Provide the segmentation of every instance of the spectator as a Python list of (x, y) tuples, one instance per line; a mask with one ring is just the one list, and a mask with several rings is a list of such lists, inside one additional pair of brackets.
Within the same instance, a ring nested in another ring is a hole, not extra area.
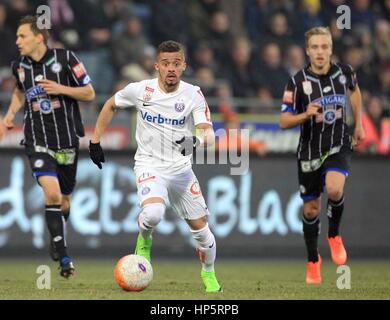
[(295, 1), (293, 0), (275, 0), (271, 2), (270, 3), (271, 7), (274, 12), (281, 12), (285, 14), (286, 16), (293, 13), (295, 8)]
[(292, 42), (291, 35), (289, 31), (289, 27), (288, 22), (286, 16), (282, 13), (276, 13), (271, 17), (269, 25), (269, 32), (267, 36), (259, 43), (262, 45), (272, 42), (276, 44), (284, 53), (286, 49)]
[(345, 48), (345, 46), (351, 46), (354, 44), (352, 39), (350, 35), (344, 34), (343, 29), (338, 28), (337, 23), (337, 18), (331, 18), (330, 22), (329, 23), (329, 27), (332, 37), (332, 42), (333, 54), (335, 54), (338, 56), (342, 55), (343, 51)]
[(14, 44), (15, 38), (13, 31), (10, 29), (6, 23), (7, 19), (7, 15), (6, 6), (0, 3), (0, 42), (2, 46), (0, 57), (0, 68), (5, 67), (9, 67), (12, 60), (18, 53), (16, 49), (16, 45)]
[(376, 12), (377, 16), (387, 21), (390, 21), (390, 1), (386, 0), (381, 0), (376, 3)]
[(9, 1), (9, 5), (7, 17), (7, 21), (6, 22), (11, 31), (16, 33), (18, 22), (22, 17), (28, 14), (32, 11), (32, 9), (27, 0), (11, 0), (13, 1)]
[(351, 15), (351, 23), (355, 28), (359, 25), (364, 25), (370, 28), (370, 32), (374, 32), (375, 18), (372, 11), (370, 10), (371, 2), (370, 0), (355, 0), (352, 2)]
[(15, 86), (15, 79), (12, 73), (10, 68), (2, 68), (4, 69), (0, 69), (0, 92), (2, 93), (9, 94), (11, 95), (14, 90)]
[(71, 50), (79, 50), (81, 46), (81, 35), (82, 31), (78, 19), (76, 19), (74, 8), (72, 2), (68, 0), (47, 0), (42, 3), (49, 6), (51, 11), (51, 41), (55, 43), (61, 43), (61, 45)]
[[(254, 97), (254, 89), (255, 83), (254, 78), (252, 75), (253, 72), (250, 64), (251, 50), (250, 42), (245, 38), (239, 38), (234, 41), (233, 47), (231, 51), (231, 62), (228, 75), (228, 78), (232, 88), (233, 94), (236, 97)], [(238, 106), (241, 108), (245, 108), (247, 106)]]
[(268, 43), (263, 49), (261, 53), (261, 59), (260, 64), (257, 70), (257, 74), (261, 76), (257, 80), (259, 86), (267, 86), (270, 88), (273, 98), (281, 98), (283, 93), (283, 89), (285, 85), (286, 79), (288, 79), (289, 75), (282, 65), (281, 56), (280, 50), (276, 43)]
[(117, 27), (114, 25), (119, 24), (128, 17), (135, 14), (132, 2), (130, 2), (126, 0), (106, 0), (103, 5), (104, 5), (104, 11), (106, 15), (110, 25), (114, 28)]
[(202, 91), (205, 96), (214, 96), (215, 84), (215, 77), (213, 71), (209, 68), (205, 67), (201, 67), (196, 70), (194, 75), (195, 77), (195, 82), (198, 86), (202, 88)]
[(233, 0), (235, 1), (227, 0), (220, 0), (221, 4), (221, 10), (226, 13), (229, 20), (233, 37), (237, 37), (246, 36), (246, 33), (244, 29), (244, 7), (246, 0)]
[(121, 72), (122, 76), (126, 78), (131, 82), (137, 82), (143, 80), (152, 78), (156, 76), (155, 63), (155, 55), (156, 53), (154, 47), (148, 46), (150, 47), (145, 47), (144, 51), (141, 54), (138, 60), (128, 64), (122, 68)]
[(368, 64), (363, 64), (363, 54), (361, 48), (355, 46), (347, 49), (344, 54), (343, 61), (347, 64), (351, 65), (357, 74), (357, 76), (359, 79), (359, 86), (362, 88), (367, 89), (373, 92), (378, 91), (378, 81), (369, 68)]
[(218, 11), (213, 14), (211, 18), (210, 23), (211, 30), (210, 37), (208, 40), (211, 45), (217, 60), (225, 63), (228, 61), (230, 49), (233, 41), (233, 37), (230, 28), (230, 24), (227, 16), (223, 11)]
[(258, 87), (256, 91), (256, 97), (259, 101), (259, 105), (257, 109), (252, 108), (251, 110), (253, 113), (257, 113), (266, 111), (266, 109), (272, 110), (272, 109), (275, 105), (274, 100), (272, 96), (271, 90), (266, 86), (261, 86), (263, 87)]
[[(193, 80), (194, 84), (199, 86), (201, 88), (202, 92), (205, 97), (216, 97), (218, 92), (217, 80), (216, 80), (214, 72), (210, 68), (206, 67), (201, 67), (196, 69), (193, 75)], [(210, 112), (218, 112), (218, 99), (209, 99), (208, 104)]]
[(247, 0), (245, 12), (245, 17), (246, 25), (249, 37), (251, 41), (255, 43), (259, 41), (265, 34), (267, 30), (267, 18), (271, 15), (271, 11), (268, 0)]
[(210, 27), (209, 22), (212, 16), (215, 12), (220, 11), (220, 0), (189, 0), (188, 3), (189, 32), (190, 37), (194, 40), (196, 44), (201, 41), (210, 37)]
[(82, 45), (81, 50), (86, 50), (90, 51), (94, 50), (98, 50), (102, 48), (108, 48), (111, 34), (110, 33), (110, 27), (109, 20), (103, 8), (103, 0), (96, 0), (92, 1), (84, 1), (72, 2), (76, 20), (79, 21), (81, 33)]
[(381, 19), (376, 22), (375, 31), (375, 47), (379, 60), (383, 61), (390, 60), (390, 23), (383, 19)]
[(360, 152), (364, 152), (382, 154), (390, 154), (390, 119), (384, 117), (381, 99), (378, 97), (372, 96), (367, 107), (367, 111), (364, 113), (362, 118), (364, 130), (365, 130), (366, 136), (365, 140), (355, 148)]
[(192, 67), (195, 71), (196, 69), (205, 67), (210, 69), (212, 70), (214, 74), (218, 75), (222, 73), (222, 70), (220, 70), (220, 67), (217, 61), (214, 56), (214, 53), (211, 47), (211, 44), (207, 42), (200, 42), (196, 47), (192, 55), (191, 64)]
[[(253, 97), (254, 112), (260, 110), (255, 104), (261, 91), (261, 99), (278, 98), (281, 90), (277, 88), (283, 69), (291, 76), (302, 64), (303, 32), (296, 33), (308, 27), (304, 23), (317, 24), (323, 21), (330, 26), (333, 39), (333, 61), (342, 61), (351, 64), (357, 71), (361, 88), (382, 96), (385, 109), (388, 102), (389, 82), (389, 72), (386, 66), (390, 58), (390, 27), (389, 23), (390, 1), (346, 0), (321, 0), (321, 11), (318, 0), (237, 0), (231, 5), (229, 0), (160, 0), (84, 0), (80, 1), (62, 0), (0, 0), (0, 39), (3, 45), (0, 54), (0, 68), (9, 68), (9, 61), (16, 51), (13, 28), (19, 16), (25, 15), (41, 4), (50, 4), (52, 16), (52, 26), (50, 43), (52, 47), (66, 47), (77, 51), (94, 81), (95, 89), (99, 94), (109, 94), (116, 74), (118, 78), (137, 79), (150, 78), (154, 73), (154, 65), (149, 54), (144, 54), (144, 48), (157, 38), (185, 40), (190, 54), (186, 75), (210, 79), (212, 74), (217, 84), (224, 78), (230, 85), (235, 97)], [(241, 28), (234, 24), (232, 17), (238, 21), (242, 19), (250, 40), (249, 46), (252, 52), (259, 52), (259, 57), (253, 54), (249, 68), (245, 66), (245, 49), (236, 50), (237, 56), (233, 64), (232, 48), (236, 33), (240, 33)], [(352, 30), (337, 29), (337, 7), (343, 4), (350, 4), (352, 9)], [(276, 69), (264, 61), (265, 51), (276, 51), (280, 53), (269, 55), (275, 57), (283, 52), (283, 61)], [(134, 19), (132, 29), (143, 28), (138, 31), (146, 45), (129, 35), (127, 25), (122, 21), (131, 15)], [(278, 44), (279, 50), (263, 50), (270, 42)], [(233, 107), (245, 107), (241, 100), (231, 102)], [(369, 28), (372, 19), (375, 33)], [(2, 88), (8, 88), (6, 79)], [(304, 11), (305, 17), (298, 13)], [(219, 90), (213, 90), (216, 95)], [(113, 72), (114, 65), (117, 72)]]
[(375, 89), (383, 96), (383, 100), (385, 100), (387, 105), (389, 105), (390, 101), (389, 102), (390, 82), (390, 61), (388, 61), (383, 63), (378, 66), (379, 87)]
[(152, 12), (151, 27), (152, 43), (156, 46), (160, 43), (166, 40), (174, 40), (182, 43), (188, 46), (188, 16), (187, 1), (177, 0), (160, 0), (156, 1), (152, 1)]
[(354, 36), (357, 41), (357, 43), (360, 48), (361, 49), (363, 62), (365, 62), (365, 65), (369, 66), (371, 68), (373, 63), (375, 54), (374, 51), (374, 44), (371, 32), (367, 26), (359, 26), (355, 28), (354, 27), (353, 32)]
[(113, 42), (112, 55), (115, 68), (120, 72), (127, 65), (139, 61), (146, 47), (150, 45), (146, 37), (142, 33), (141, 29), (142, 27), (139, 19), (135, 16), (130, 16), (125, 19), (124, 24), (125, 27), (120, 35)]
[(111, 35), (109, 20), (104, 10), (103, 4), (103, 0), (88, 1), (77, 1), (72, 2), (77, 21), (79, 21), (80, 25), (82, 44), (81, 50), (84, 50), (79, 53), (79, 57), (84, 63), (89, 72), (89, 74), (94, 81), (94, 87), (97, 93), (104, 94), (110, 94), (113, 81), (113, 72), (111, 52), (109, 48)]
[(291, 76), (295, 75), (298, 71), (304, 67), (305, 63), (305, 54), (301, 46), (296, 45), (292, 45), (288, 47), (285, 59), (285, 68), (289, 74)]
[(302, 0), (303, 22), (304, 29), (307, 30), (314, 27), (323, 25), (325, 23), (324, 22), (320, 14), (321, 5), (319, 0)]
[(156, 50), (153, 46), (149, 46), (144, 49), (144, 51), (139, 60), (140, 65), (147, 74), (148, 74), (149, 78), (152, 78), (157, 76), (157, 71), (155, 70)]
[(233, 104), (233, 98), (231, 88), (227, 82), (221, 82), (216, 84), (215, 95), (218, 99), (218, 104), (219, 105), (215, 106), (212, 104), (209, 105), (211, 113), (212, 112), (219, 112), (225, 108), (229, 108), (230, 110), (234, 109), (235, 111), (235, 107)]
[(338, 14), (337, 13), (337, 8), (342, 5), (346, 5), (346, 0), (321, 0), (321, 13), (324, 19), (324, 21), (326, 25), (330, 25), (330, 21), (337, 18)]

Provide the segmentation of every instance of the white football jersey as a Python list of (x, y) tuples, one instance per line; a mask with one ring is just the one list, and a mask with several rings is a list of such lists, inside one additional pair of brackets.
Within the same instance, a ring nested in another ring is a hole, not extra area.
[(191, 136), (195, 125), (202, 123), (212, 124), (209, 109), (206, 101), (199, 87), (181, 81), (177, 90), (170, 93), (166, 93), (161, 90), (158, 84), (158, 78), (131, 83), (115, 94), (115, 105), (120, 108), (135, 107), (137, 110), (137, 116), (136, 139), (138, 147), (135, 156), (135, 169), (142, 167), (146, 167), (164, 170), (164, 173), (173, 174), (178, 174), (187, 170), (191, 167), (191, 155), (187, 156), (183, 156), (179, 150), (179, 145), (174, 142), (181, 139), (185, 136)]

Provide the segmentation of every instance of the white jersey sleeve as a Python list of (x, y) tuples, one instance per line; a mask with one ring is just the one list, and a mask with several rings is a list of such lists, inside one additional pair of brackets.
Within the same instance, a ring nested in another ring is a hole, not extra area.
[(131, 83), (126, 86), (126, 87), (119, 91), (114, 95), (114, 105), (120, 108), (125, 108), (132, 107), (136, 105), (136, 100), (138, 88), (137, 83)]
[(194, 97), (194, 107), (192, 111), (192, 114), (195, 126), (201, 123), (213, 124), (212, 123), (209, 108), (209, 107), (204, 96), (199, 87), (196, 87), (196, 93)]

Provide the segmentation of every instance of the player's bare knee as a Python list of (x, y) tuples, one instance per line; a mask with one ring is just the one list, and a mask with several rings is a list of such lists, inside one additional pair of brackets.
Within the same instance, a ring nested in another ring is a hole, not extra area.
[(307, 219), (312, 220), (314, 219), (319, 215), (319, 211), (315, 210), (310, 210), (305, 212), (304, 213), (304, 217)]
[(45, 192), (45, 201), (47, 205), (60, 204), (61, 204), (61, 202), (62, 198), (60, 193), (56, 191), (52, 191), (50, 190)]
[(315, 202), (309, 204), (305, 204), (304, 209), (304, 217), (307, 219), (311, 220), (317, 217), (320, 213), (320, 204)]
[(343, 194), (343, 190), (339, 188), (331, 186), (327, 187), (327, 193), (330, 200), (336, 201), (340, 200)]

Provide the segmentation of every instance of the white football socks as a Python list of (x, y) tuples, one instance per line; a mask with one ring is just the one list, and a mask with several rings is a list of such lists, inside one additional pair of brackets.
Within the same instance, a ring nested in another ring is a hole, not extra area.
[(215, 238), (207, 223), (206, 226), (199, 230), (190, 230), (194, 238), (197, 242), (198, 246), (197, 247), (199, 258), (202, 264), (202, 270), (209, 272), (214, 272), (214, 264), (216, 257), (216, 243)]

